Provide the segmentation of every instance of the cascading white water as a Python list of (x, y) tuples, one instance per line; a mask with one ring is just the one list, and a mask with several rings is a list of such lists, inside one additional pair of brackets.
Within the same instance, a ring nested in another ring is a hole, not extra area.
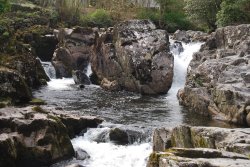
[[(87, 167), (145, 167), (147, 162), (148, 157), (152, 151), (152, 144), (149, 142), (135, 143), (131, 145), (121, 146), (123, 145), (117, 145), (108, 141), (104, 142), (96, 142), (96, 138), (100, 137), (100, 133), (108, 129), (106, 128), (97, 128), (89, 130), (84, 136), (78, 137), (72, 140), (73, 145), (75, 149), (80, 148), (88, 152), (91, 158), (87, 160), (83, 161), (74, 161), (77, 163)], [(184, 51), (179, 54), (173, 51), (174, 57), (174, 77), (172, 86), (166, 98), (173, 104), (172, 108), (179, 107), (178, 101), (176, 97), (177, 91), (184, 86), (187, 68), (192, 58), (193, 53), (199, 50), (201, 43), (191, 43), (187, 44), (183, 44)]]
[[(152, 151), (152, 145), (149, 141), (144, 141), (127, 145), (117, 145), (106, 139), (100, 143), (96, 139), (101, 137), (100, 134), (110, 129), (107, 127), (103, 127), (101, 128), (89, 129), (83, 136), (79, 136), (72, 140), (72, 143), (75, 149), (80, 148), (84, 150), (89, 154), (91, 158), (87, 160), (75, 160), (64, 162), (58, 165), (54, 164), (57, 167), (75, 163), (88, 167), (145, 167), (147, 162), (148, 157)], [(171, 121), (174, 122), (181, 123), (182, 120), (181, 115), (181, 111), (176, 95), (178, 90), (184, 86), (187, 68), (192, 58), (193, 53), (199, 50), (201, 43), (190, 43), (188, 44), (183, 44), (184, 51), (179, 54), (172, 50), (174, 57), (174, 77), (172, 86), (165, 98), (164, 103), (167, 103), (168, 110), (160, 110), (153, 112), (146, 116), (147, 117), (138, 118), (139, 125), (144, 123), (145, 119), (149, 119), (151, 124), (158, 121), (160, 125), (164, 123), (161, 120), (161, 113), (153, 115), (158, 112), (168, 112), (168, 115), (174, 115), (167, 124), (168, 126)], [(84, 96), (88, 91), (94, 89), (90, 86), (82, 90), (76, 90), (76, 88), (71, 86), (74, 84), (73, 79), (53, 79), (55, 73), (48, 72), (54, 67), (48, 63), (44, 67), (47, 74), (52, 78), (48, 85), (47, 89), (48, 89), (55, 94), (57, 104), (58, 100), (65, 99), (66, 95), (71, 94), (74, 92), (76, 93), (66, 101), (63, 100), (60, 104), (68, 105), (68, 100), (79, 104), (81, 99), (86, 98), (89, 100), (87, 105), (91, 105), (91, 101), (99, 100), (98, 89), (94, 88), (95, 90), (92, 94)], [(120, 114), (113, 111), (113, 108), (105, 108), (106, 104), (100, 104), (96, 103), (102, 107), (95, 112), (102, 112), (99, 110), (103, 110), (108, 113), (107, 115), (112, 117), (113, 115)], [(131, 98), (127, 103), (135, 102), (134, 104), (139, 106), (141, 104), (146, 106), (139, 101), (140, 97), (136, 96), (135, 99)], [(89, 65), (86, 72), (87, 76), (88, 76), (92, 73), (90, 65)], [(127, 111), (125, 107), (125, 111), (135, 115), (132, 116), (134, 117), (138, 116), (136, 112)], [(110, 94), (106, 93), (104, 94), (108, 96), (101, 96), (108, 99)], [(112, 101), (113, 104), (120, 101)], [(91, 109), (91, 113), (96, 110)], [(128, 113), (120, 113), (123, 114), (128, 115)], [(124, 118), (127, 116), (119, 117), (120, 118)], [(171, 40), (171, 44), (175, 41)], [(122, 108), (125, 105), (121, 104)], [(90, 97), (92, 96), (97, 97), (97, 98)], [(152, 116), (158, 117), (156, 119)], [(155, 119), (151, 121), (152, 117)], [(144, 110), (146, 109), (140, 106)], [(143, 113), (139, 114), (143, 116)], [(143, 121), (139, 120), (143, 118)], [(57, 92), (62, 92), (57, 94)]]
[(91, 64), (89, 62), (87, 69), (86, 75), (89, 76), (93, 73), (91, 68)]
[(56, 77), (56, 73), (55, 69), (52, 64), (51, 62), (41, 62), (42, 65), (47, 75), (50, 79), (55, 79)]
[[(177, 92), (179, 89), (184, 87), (185, 83), (188, 65), (189, 65), (192, 58), (193, 53), (197, 52), (200, 48), (202, 44), (203, 43), (198, 42), (196, 43), (187, 43), (189, 44), (182, 43), (182, 45), (184, 49), (184, 51), (179, 53), (174, 50), (175, 49), (171, 50), (171, 51), (174, 56), (174, 74), (172, 86), (168, 93), (168, 96), (174, 96), (176, 97)], [(175, 41), (171, 40), (169, 41), (172, 43)]]
[(93, 167), (145, 167), (147, 162), (146, 160), (150, 153), (152, 149), (150, 143), (137, 143), (130, 145), (122, 146), (124, 145), (115, 145), (114, 143), (108, 142), (96, 142), (96, 138), (99, 137), (101, 132), (109, 130), (106, 128), (108, 127), (104, 128), (90, 129), (83, 137), (79, 137), (72, 140), (72, 143), (75, 149), (80, 148), (84, 150), (89, 154), (91, 158), (87, 160), (78, 163), (84, 166)]

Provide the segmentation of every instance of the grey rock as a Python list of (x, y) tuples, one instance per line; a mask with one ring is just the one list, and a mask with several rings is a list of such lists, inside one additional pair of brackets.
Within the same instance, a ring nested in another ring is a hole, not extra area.
[(106, 78), (110, 81), (116, 80), (121, 88), (130, 91), (138, 92), (144, 94), (154, 94), (167, 93), (172, 84), (173, 72), (173, 57), (169, 51), (169, 44), (167, 32), (164, 30), (157, 30), (152, 22), (145, 20), (131, 20), (117, 24), (114, 28), (113, 32), (107, 32), (97, 36), (93, 54), (91, 61), (92, 69), (99, 79), (100, 80)]
[(89, 78), (84, 72), (77, 70), (78, 71), (73, 71), (72, 74), (74, 81), (76, 84), (90, 85), (91, 83), (91, 82)]
[(13, 103), (21, 103), (28, 102), (32, 97), (31, 91), (24, 79), (17, 71), (12, 70), (5, 68), (1, 68), (0, 66), (0, 97), (4, 99), (6, 98), (6, 99), (10, 98)]
[(250, 152), (250, 128), (243, 129), (243, 128), (234, 129), (230, 129), (213, 127), (199, 127), (181, 126), (170, 128), (164, 128), (156, 129), (154, 133), (153, 140), (153, 150), (154, 152), (150, 155), (147, 167), (164, 167), (168, 166), (185, 167), (198, 167), (202, 166), (207, 167), (218, 167), (241, 166), (246, 167), (250, 162), (249, 158)]
[(246, 109), (249, 105), (250, 93), (249, 75), (248, 74), (250, 70), (249, 59), (249, 48), (248, 44), (250, 40), (249, 36), (250, 34), (250, 27), (249, 23), (244, 25), (234, 26), (230, 26), (216, 30), (209, 38), (205, 44), (201, 48), (199, 52), (195, 53), (188, 69), (187, 80), (184, 89), (180, 90), (178, 94), (179, 98), (181, 104), (189, 108), (189, 109), (213, 118), (223, 120), (228, 122), (246, 126), (249, 126), (246, 121), (247, 113)]
[(86, 72), (87, 67), (89, 63), (90, 57), (92, 50), (91, 48), (94, 43), (95, 35), (94, 31), (90, 28), (86, 28), (78, 27), (74, 29), (62, 29), (54, 32), (58, 38), (59, 42), (58, 48), (55, 51), (53, 57), (52, 62), (55, 67), (56, 71), (56, 74), (58, 78), (65, 77), (72, 77), (72, 71), (75, 70)]
[(57, 111), (53, 109), (46, 109), (39, 107), (29, 107), (25, 108), (8, 108), (0, 109), (0, 133), (1, 131), (0, 140), (0, 152), (3, 153), (0, 159), (0, 166), (14, 166), (18, 167), (25, 166), (35, 167), (40, 166), (48, 166), (53, 163), (73, 157), (75, 152), (71, 143), (70, 138), (80, 133), (83, 128), (96, 127), (102, 120), (95, 117), (85, 117), (77, 115), (67, 114), (62, 111)]
[(90, 157), (90, 155), (84, 150), (80, 148), (76, 148), (78, 149), (75, 149), (75, 156), (77, 160), (83, 160), (91, 158)]

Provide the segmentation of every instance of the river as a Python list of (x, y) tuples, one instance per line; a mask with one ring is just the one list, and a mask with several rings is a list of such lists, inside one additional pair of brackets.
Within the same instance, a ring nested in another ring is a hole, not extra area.
[[(179, 54), (175, 49), (171, 49), (174, 55), (174, 80), (171, 88), (167, 95), (151, 96), (143, 96), (139, 94), (125, 91), (115, 92), (108, 92), (103, 90), (98, 86), (94, 85), (90, 85), (82, 89), (75, 85), (73, 79), (53, 79), (55, 75), (52, 67), (50, 63), (43, 63), (47, 74), (52, 78), (48, 85), (34, 92), (34, 96), (45, 100), (49, 106), (61, 108), (69, 112), (73, 110), (85, 115), (98, 115), (106, 120), (100, 127), (88, 130), (84, 135), (74, 138), (72, 142), (75, 149), (81, 148), (87, 152), (91, 158), (83, 161), (75, 159), (59, 163), (52, 166), (57, 167), (75, 163), (88, 167), (145, 167), (147, 159), (152, 150), (151, 138), (153, 129), (157, 127), (171, 127), (182, 124), (195, 125), (201, 125), (208, 126), (212, 123), (208, 119), (188, 111), (180, 105), (176, 96), (178, 90), (184, 86), (187, 68), (192, 58), (192, 54), (200, 49), (201, 43), (190, 43), (188, 44), (183, 44), (184, 51)], [(131, 139), (128, 145), (117, 145), (109, 140), (108, 132), (115, 127), (126, 130), (130, 136), (131, 133)], [(87, 73), (91, 74), (90, 67)]]

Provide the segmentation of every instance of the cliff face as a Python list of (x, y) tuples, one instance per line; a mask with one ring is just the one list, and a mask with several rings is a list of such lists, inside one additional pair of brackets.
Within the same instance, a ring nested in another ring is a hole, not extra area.
[(199, 52), (194, 54), (188, 70), (187, 80), (184, 89), (179, 91), (178, 96), (181, 104), (188, 107), (189, 109), (217, 119), (220, 119), (241, 125), (250, 126), (250, 67), (249, 63), (250, 55), (250, 24), (244, 24), (246, 25), (231, 26), (218, 29), (213, 33), (202, 47)]

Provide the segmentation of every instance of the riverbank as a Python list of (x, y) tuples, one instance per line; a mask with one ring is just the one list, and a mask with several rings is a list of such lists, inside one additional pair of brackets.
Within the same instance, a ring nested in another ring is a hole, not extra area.
[(37, 106), (32, 107), (20, 108), (8, 108), (0, 109), (0, 145), (1, 151), (0, 166), (3, 167), (29, 166), (33, 167), (42, 166), (49, 166), (54, 163), (65, 159), (69, 159), (76, 155), (70, 140), (70, 139), (89, 128), (96, 128), (103, 120), (97, 117), (75, 115), (72, 113), (65, 112), (61, 110), (50, 109)]

